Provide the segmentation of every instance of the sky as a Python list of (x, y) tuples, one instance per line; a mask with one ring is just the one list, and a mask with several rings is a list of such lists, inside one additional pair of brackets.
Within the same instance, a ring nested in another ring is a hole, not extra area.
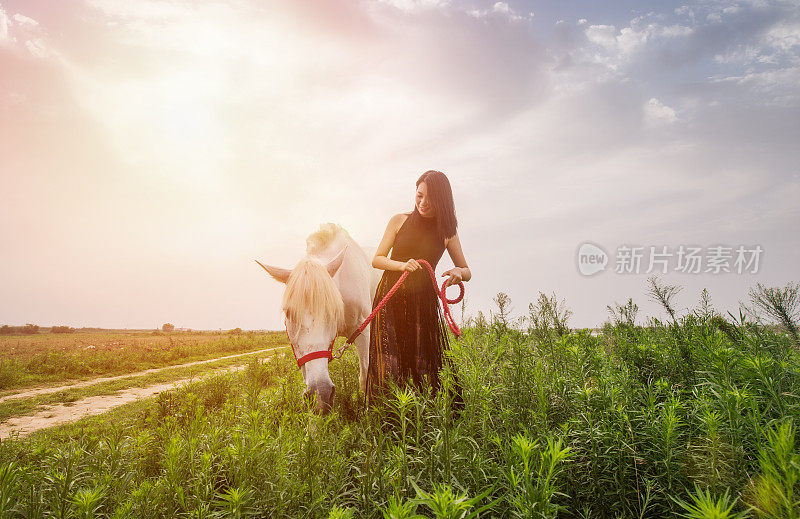
[[(597, 327), (610, 317), (606, 306), (633, 298), (643, 319), (667, 316), (646, 294), (650, 275), (684, 288), (674, 299), (680, 314), (692, 310), (706, 287), (717, 310), (734, 313), (756, 283), (775, 287), (798, 281), (800, 159), (800, 1), (727, 1), (669, 2), (372, 0), (264, 2), (253, 0), (84, 0), (0, 0), (0, 323), (156, 329), (166, 322), (194, 329), (283, 329), (280, 302), (284, 286), (267, 276), (253, 260), (291, 269), (305, 254), (305, 238), (325, 222), (340, 223), (361, 246), (376, 247), (392, 215), (413, 209), (416, 178), (431, 168), (446, 173), (453, 188), (460, 241), (473, 278), (466, 284), (466, 317), (495, 312), (494, 295), (504, 291), (512, 301), (512, 318), (523, 318), (541, 293), (554, 294), (572, 311), (570, 326)], [(589, 276), (580, 267), (587, 242), (606, 262), (606, 268)], [(701, 257), (700, 269), (681, 269), (678, 252), (693, 247)], [(640, 247), (644, 255), (640, 267), (626, 261), (626, 250)], [(735, 263), (737, 249), (749, 254), (747, 268)], [(453, 266), (446, 251), (436, 274)], [(648, 266), (657, 250), (667, 262)]]

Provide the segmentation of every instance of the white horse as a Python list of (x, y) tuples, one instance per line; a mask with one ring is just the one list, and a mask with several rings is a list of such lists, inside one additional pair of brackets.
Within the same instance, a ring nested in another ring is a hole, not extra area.
[[(360, 247), (340, 224), (326, 223), (308, 237), (306, 256), (291, 270), (268, 265), (262, 265), (274, 279), (286, 284), (282, 302), (288, 336), (298, 359), (310, 353), (326, 349), (337, 336), (349, 337), (364, 321), (372, 311), (372, 302), (383, 271), (370, 266), (374, 250)], [(306, 386), (306, 395), (317, 395), (317, 412), (327, 412), (332, 407), (335, 387), (329, 375), (327, 358), (316, 358), (305, 363), (300, 367)], [(359, 358), (359, 380), (362, 391), (366, 391), (366, 379), (369, 362), (369, 345), (370, 329), (368, 325), (354, 341)]]

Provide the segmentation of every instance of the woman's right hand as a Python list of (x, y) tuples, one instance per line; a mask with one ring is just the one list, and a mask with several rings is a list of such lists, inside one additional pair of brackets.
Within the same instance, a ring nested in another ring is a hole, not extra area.
[(420, 268), (421, 268), (421, 266), (417, 261), (417, 260), (412, 258), (405, 262), (402, 267), (400, 271), (405, 271), (412, 272)]

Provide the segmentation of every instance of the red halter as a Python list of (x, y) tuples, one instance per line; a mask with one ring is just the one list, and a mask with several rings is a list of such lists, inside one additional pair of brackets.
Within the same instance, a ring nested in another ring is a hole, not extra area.
[[(299, 368), (309, 361), (320, 358), (327, 358), (330, 363), (334, 358), (338, 359), (360, 334), (406, 279), (410, 272), (404, 270), (402, 275), (356, 331), (348, 337), (344, 345), (334, 353), (333, 349), (336, 337), (334, 337), (327, 349), (315, 351), (298, 358), (292, 344), (292, 351)], [(416, 260), (427, 268), (437, 296), (442, 300), (444, 317), (454, 335), (459, 338), (462, 334), (450, 313), (448, 304), (455, 304), (462, 300), (465, 292), (463, 282), (459, 282), (460, 292), (458, 297), (452, 300), (448, 299), (445, 293), (447, 280), (443, 281), (441, 289), (437, 288), (435, 273), (429, 262), (423, 259)], [(285, 327), (287, 321), (284, 319)]]
[[(294, 345), (290, 342), (292, 351), (299, 369), (301, 367), (306, 363), (317, 358), (327, 358), (329, 363), (333, 358), (333, 348), (336, 338), (334, 337), (327, 350), (320, 350), (309, 353), (303, 356), (298, 359), (296, 354)], [(284, 322), (288, 338), (288, 328), (286, 328), (286, 318)]]

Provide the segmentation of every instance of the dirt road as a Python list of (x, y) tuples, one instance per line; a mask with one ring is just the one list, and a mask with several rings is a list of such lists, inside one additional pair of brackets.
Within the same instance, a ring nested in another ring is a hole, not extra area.
[(117, 380), (130, 377), (140, 376), (172, 369), (180, 368), (197, 365), (205, 364), (221, 360), (257, 354), (281, 349), (286, 347), (278, 347), (260, 350), (199, 361), (169, 366), (161, 368), (157, 368), (110, 377), (102, 377), (60, 386), (38, 388), (29, 390), (0, 397), (0, 403), (11, 399), (24, 398), (47, 394), (65, 390), (83, 387), (105, 382)]
[[(6, 440), (13, 432), (17, 432), (20, 439), (36, 431), (41, 429), (75, 421), (83, 417), (101, 414), (111, 409), (134, 401), (138, 399), (151, 397), (163, 391), (173, 389), (185, 383), (221, 373), (238, 371), (246, 368), (246, 363), (230, 367), (216, 369), (205, 373), (201, 376), (195, 376), (163, 383), (154, 384), (147, 387), (133, 387), (118, 391), (112, 394), (94, 396), (65, 404), (51, 406), (30, 416), (22, 416), (10, 418), (0, 425), (0, 439)], [(244, 354), (225, 357), (220, 358), (227, 358), (285, 349), (285, 347), (277, 347)], [(115, 379), (122, 377), (111, 377), (82, 382), (83, 386)], [(125, 375), (124, 377), (146, 374), (171, 368), (161, 368)], [(211, 362), (221, 359), (219, 358), (180, 365), (187, 366)], [(53, 391), (73, 387), (81, 387), (76, 385), (59, 388), (44, 388)], [(41, 390), (32, 390), (40, 393), (33, 392), (26, 396), (41, 394)]]

